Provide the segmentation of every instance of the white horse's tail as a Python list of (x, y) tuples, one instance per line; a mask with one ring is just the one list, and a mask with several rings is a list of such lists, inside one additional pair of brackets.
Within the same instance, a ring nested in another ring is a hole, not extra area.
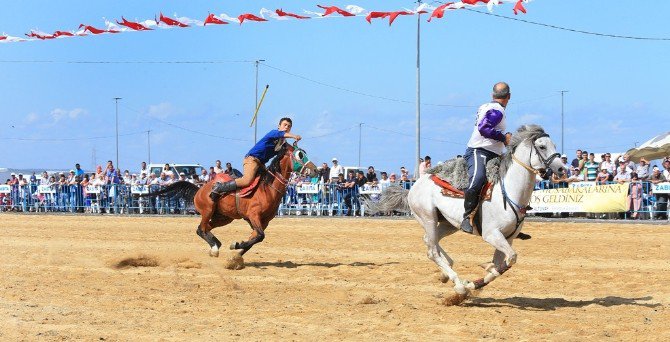
[(369, 200), (364, 202), (366, 214), (374, 215), (379, 213), (386, 214), (390, 214), (396, 211), (396, 212), (409, 213), (410, 209), (408, 202), (408, 195), (409, 191), (400, 186), (389, 186), (381, 192), (380, 200), (375, 202)]

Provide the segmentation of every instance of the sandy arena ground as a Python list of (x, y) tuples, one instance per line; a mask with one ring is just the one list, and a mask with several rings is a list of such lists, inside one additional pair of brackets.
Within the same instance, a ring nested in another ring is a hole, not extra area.
[[(236, 271), (223, 268), (230, 251), (224, 251), (218, 259), (207, 256), (208, 245), (193, 233), (198, 222), (196, 217), (32, 216), (0, 214), (0, 340), (235, 340), (414, 340), (605, 340), (670, 340), (670, 232), (668, 226), (620, 224), (527, 222), (524, 231), (533, 235), (533, 240), (514, 242), (519, 258), (516, 266), (461, 306), (444, 306), (442, 300), (453, 292), (451, 283), (441, 284), (437, 267), (427, 259), (420, 226), (412, 220), (278, 218), (271, 223), (264, 241), (245, 255), (246, 268)], [(489, 261), (494, 249), (479, 239), (459, 233), (443, 241), (443, 246), (456, 261), (456, 271), (471, 281), (484, 275), (478, 264)], [(250, 231), (246, 223), (239, 222), (213, 231), (225, 245), (246, 238)], [(117, 268), (127, 258), (148, 266)]]

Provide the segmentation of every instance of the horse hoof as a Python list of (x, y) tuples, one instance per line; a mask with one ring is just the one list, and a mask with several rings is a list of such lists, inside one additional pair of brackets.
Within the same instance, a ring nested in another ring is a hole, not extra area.
[(236, 250), (238, 245), (238, 242), (235, 242), (231, 243), (231, 244), (229, 248), (232, 250)]
[(209, 254), (212, 257), (218, 257), (219, 255), (219, 250), (210, 249)]

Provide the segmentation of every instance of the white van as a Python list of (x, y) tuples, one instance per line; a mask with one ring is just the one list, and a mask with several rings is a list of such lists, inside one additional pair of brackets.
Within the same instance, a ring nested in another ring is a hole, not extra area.
[[(182, 164), (168, 163), (172, 171), (177, 179), (180, 173), (184, 173), (189, 180), (193, 175), (200, 176), (202, 171), (205, 168), (198, 164)], [(152, 163), (147, 166), (150, 173), (154, 173), (158, 178), (162, 171), (165, 164), (156, 164)]]

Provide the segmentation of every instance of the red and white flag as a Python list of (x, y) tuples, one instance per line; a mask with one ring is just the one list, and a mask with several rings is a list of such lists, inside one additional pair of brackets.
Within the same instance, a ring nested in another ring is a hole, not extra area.
[(237, 17), (240, 23), (240, 26), (245, 20), (261, 22), (264, 21), (268, 21), (265, 19), (249, 13), (245, 14), (243, 14)]
[(26, 36), (39, 39), (42, 40), (52, 39), (56, 38), (54, 35), (45, 33), (43, 32), (32, 30), (30, 32), (25, 34)]
[(515, 5), (513, 9), (515, 15), (519, 14), (518, 13), (518, 12), (527, 13), (527, 12), (523, 5), (523, 0), (518, 0)]
[(138, 31), (152, 30), (152, 29), (146, 26), (146, 21), (144, 25), (140, 23), (134, 22), (129, 21), (122, 17), (122, 22), (115, 21), (118, 23), (116, 24), (118, 24), (129, 28), (133, 30)]
[(167, 17), (163, 16), (162, 12), (161, 11), (159, 21), (169, 26), (185, 27), (189, 27), (189, 25), (185, 23), (183, 23), (177, 20)]
[(207, 25), (208, 24), (219, 24), (217, 25), (223, 24), (227, 24), (229, 23), (225, 21), (216, 16), (216, 15), (212, 13), (211, 12), (205, 20), (203, 26)]
[(334, 13), (337, 13), (343, 16), (347, 17), (351, 16), (355, 16), (355, 14), (346, 11), (339, 8), (335, 6), (325, 7), (327, 6), (318, 5), (316, 6), (325, 10), (325, 12), (320, 16), (324, 17)]
[(398, 16), (403, 15), (412, 15), (416, 14), (414, 12), (406, 11), (396, 11), (394, 12), (370, 12), (366, 17), (366, 19), (370, 24), (372, 19), (383, 18), (389, 17), (389, 26), (393, 25), (392, 24)]
[(278, 9), (274, 12), (280, 17), (292, 17), (298, 19), (310, 19), (310, 17), (306, 16), (302, 16), (297, 14), (286, 12), (285, 13), (282, 9)]

